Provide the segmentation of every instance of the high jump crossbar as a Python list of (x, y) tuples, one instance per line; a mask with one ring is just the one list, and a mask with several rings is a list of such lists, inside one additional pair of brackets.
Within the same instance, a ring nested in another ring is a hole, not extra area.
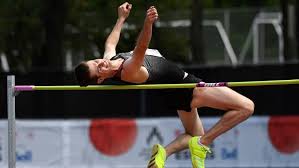
[(184, 88), (207, 87), (241, 87), (260, 86), (283, 85), (295, 85), (299, 84), (299, 79), (281, 80), (252, 81), (234, 82), (228, 82), (208, 83), (202, 82), (198, 83), (178, 84), (161, 84), (127, 85), (96, 85), (84, 87), (76, 86), (46, 86), (24, 85), (15, 85), (15, 76), (11, 75), (7, 77), (7, 92), (8, 126), (8, 130), (7, 134), (8, 138), (8, 168), (16, 168), (16, 132), (15, 109), (15, 98), (18, 92), (25, 91), (59, 91), (82, 90), (80, 91), (89, 90), (130, 90), (135, 89), (133, 90), (140, 89), (167, 89)]
[(85, 87), (76, 86), (72, 85), (64, 86), (46, 86), (24, 85), (19, 85), (14, 87), (15, 92), (16, 91), (42, 91), (42, 90), (46, 91), (57, 90), (55, 91), (80, 90), (127, 90), (148, 89), (166, 89), (185, 88), (206, 87), (220, 87), (225, 86), (229, 87), (260, 86), (278, 85), (282, 85), (299, 84), (299, 79), (293, 79), (289, 80), (278, 80), (258, 81), (254, 81), (232, 82), (227, 82), (209, 83), (201, 82), (197, 83), (193, 83), (171, 84), (154, 84), (132, 85), (93, 85)]

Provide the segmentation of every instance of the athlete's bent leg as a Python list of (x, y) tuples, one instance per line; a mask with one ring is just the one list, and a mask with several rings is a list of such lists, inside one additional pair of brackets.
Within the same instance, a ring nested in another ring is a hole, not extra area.
[(192, 137), (189, 142), (189, 146), (190, 150), (193, 168), (204, 168), (206, 155), (210, 151), (207, 145), (211, 144), (216, 137), (227, 131), (241, 122), (247, 119), (252, 114), (254, 109), (254, 105), (252, 101), (227, 87), (216, 87), (214, 88), (195, 88), (193, 92), (193, 98), (191, 104), (191, 108), (209, 107), (223, 110), (227, 111), (221, 119), (209, 130), (201, 137)]
[(166, 150), (167, 156), (171, 155), (172, 154), (183, 150), (188, 148), (188, 142), (191, 137), (196, 136), (202, 136), (204, 133), (204, 129), (201, 121), (198, 115), (197, 109), (195, 108), (190, 111), (192, 112), (187, 112), (182, 110), (178, 110), (178, 114), (181, 121), (183, 125), (185, 133), (184, 133), (180, 135), (173, 141), (168, 145), (166, 146)]
[(178, 152), (188, 148), (188, 143), (190, 139), (194, 136), (201, 136), (204, 134), (204, 130), (196, 108), (195, 108), (190, 111), (192, 112), (187, 112), (182, 110), (178, 110), (178, 114), (186, 132), (180, 135), (174, 140), (164, 148), (160, 145), (158, 144), (154, 145), (152, 151), (152, 155), (148, 164), (148, 168), (160, 168), (164, 167), (165, 160), (171, 155)]
[(232, 128), (238, 124), (245, 120), (253, 114), (254, 108), (254, 104), (251, 100), (227, 87), (214, 87), (210, 88), (195, 88), (193, 92), (193, 98), (191, 103), (191, 107), (196, 108), (205, 107), (209, 107), (227, 111), (219, 121), (209, 130), (202, 136), (200, 142), (205, 145), (211, 144), (215, 138)]

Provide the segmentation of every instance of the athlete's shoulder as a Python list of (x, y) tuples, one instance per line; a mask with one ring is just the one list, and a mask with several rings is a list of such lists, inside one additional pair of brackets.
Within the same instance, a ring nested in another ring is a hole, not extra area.
[(109, 60), (115, 60), (119, 58), (125, 59), (125, 60), (129, 58), (130, 57), (132, 57), (132, 54), (129, 52), (120, 52), (122, 53), (118, 53)]

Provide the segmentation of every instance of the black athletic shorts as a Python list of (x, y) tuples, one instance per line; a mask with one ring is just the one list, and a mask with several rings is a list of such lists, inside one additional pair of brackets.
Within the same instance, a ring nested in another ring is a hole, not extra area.
[[(169, 108), (177, 110), (183, 110), (187, 112), (191, 112), (191, 103), (193, 95), (193, 88), (188, 89), (184, 89), (184, 88), (182, 89), (168, 89), (162, 90), (162, 94), (164, 104)], [(198, 78), (191, 74), (187, 74), (189, 75), (180, 83), (197, 83), (203, 81), (199, 78)]]

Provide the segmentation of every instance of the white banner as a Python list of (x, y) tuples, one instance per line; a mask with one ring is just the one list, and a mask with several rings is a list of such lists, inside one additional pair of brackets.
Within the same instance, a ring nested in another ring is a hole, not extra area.
[[(152, 118), (150, 119), (105, 119), (83, 120), (44, 120), (40, 121), (32, 120), (17, 120), (17, 139), (16, 150), (17, 166), (27, 168), (39, 167), (54, 168), (117, 168), (126, 167), (137, 168), (146, 167), (150, 154), (152, 144), (159, 143), (165, 146), (180, 134), (185, 132), (178, 118)], [(215, 140), (211, 147), (213, 153), (209, 155), (206, 161), (206, 167), (299, 167), (299, 134), (297, 133), (299, 129), (299, 117), (293, 116), (289, 117), (253, 117), (224, 134)], [(170, 156), (166, 163), (166, 167), (191, 167), (190, 155), (188, 149)], [(7, 167), (7, 121), (0, 121), (0, 167)], [(219, 120), (219, 118), (203, 118), (202, 120), (206, 131)]]
[(5, 164), (7, 164), (7, 155), (6, 151), (8, 150), (6, 150), (7, 144), (7, 135), (6, 137), (7, 131), (7, 122), (5, 122), (1, 121), (0, 124), (0, 167), (4, 167)]

